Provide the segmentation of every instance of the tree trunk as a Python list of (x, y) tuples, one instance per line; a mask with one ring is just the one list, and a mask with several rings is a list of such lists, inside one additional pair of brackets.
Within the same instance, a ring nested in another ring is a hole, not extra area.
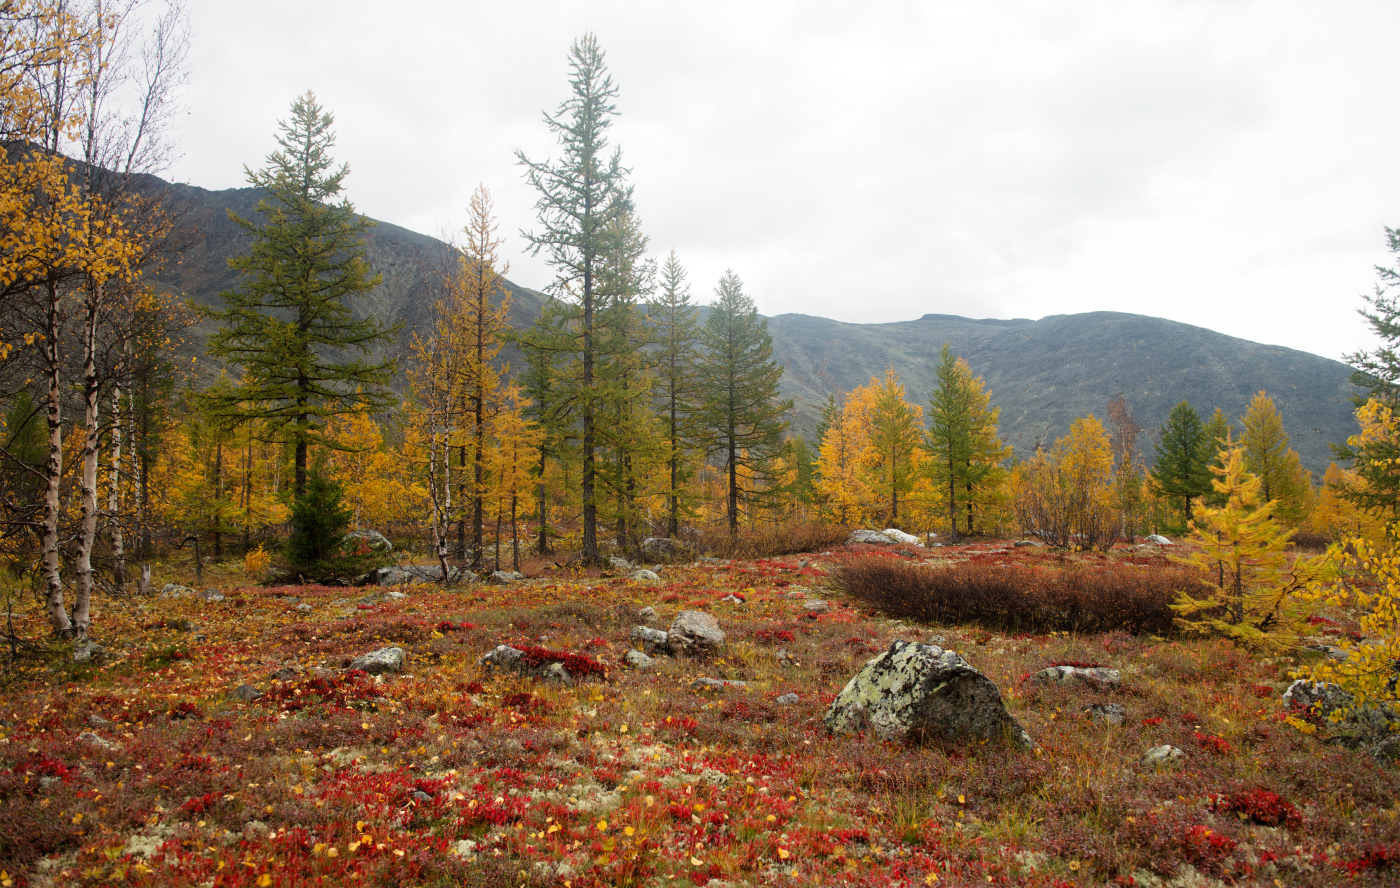
[(48, 282), (48, 307), (46, 321), (44, 354), (48, 379), (47, 424), (49, 435), (46, 469), (46, 484), (43, 541), (42, 570), (46, 587), (46, 605), (53, 633), (62, 638), (74, 638), (74, 628), (66, 612), (59, 557), (60, 487), (62, 469), (61, 369), (59, 348), (60, 330), (57, 282), (51, 278)]
[(214, 507), (212, 513), (212, 533), (214, 548), (214, 557), (216, 561), (222, 560), (222, 512), (223, 452), (222, 439), (216, 443), (216, 450), (214, 468)]
[(547, 457), (543, 448), (540, 448), (538, 495), (538, 532), (536, 550), (538, 555), (546, 555), (551, 553), (548, 538), (548, 488), (545, 477), (547, 466)]
[(113, 584), (118, 593), (125, 593), (126, 581), (124, 555), (124, 542), (120, 516), (120, 489), (123, 439), (122, 433), (121, 388), (119, 383), (114, 386), (112, 401), (112, 440), (107, 511), (109, 524), (109, 534), (112, 556)]
[(99, 438), (99, 383), (96, 366), (97, 330), (102, 293), (99, 285), (89, 283), (83, 344), (84, 432), (81, 462), (81, 506), (80, 531), (75, 562), (75, 597), (73, 613), (74, 632), (79, 637), (86, 637), (90, 625), (91, 601), (94, 585), (92, 551), (95, 544), (98, 514), (97, 489)]

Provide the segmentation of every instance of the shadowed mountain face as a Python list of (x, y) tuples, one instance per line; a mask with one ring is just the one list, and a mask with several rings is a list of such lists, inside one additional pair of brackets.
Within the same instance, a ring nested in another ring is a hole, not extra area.
[[(984, 380), (1000, 410), (1000, 431), (1021, 457), (1065, 434), (1074, 418), (1091, 413), (1104, 420), (1108, 400), (1122, 392), (1145, 430), (1139, 445), (1149, 463), (1158, 430), (1174, 404), (1187, 399), (1206, 420), (1218, 405), (1236, 425), (1254, 394), (1262, 389), (1273, 397), (1305, 466), (1320, 475), (1330, 459), (1328, 446), (1357, 431), (1350, 402), (1349, 368), (1340, 362), (1282, 347), (1262, 345), (1178, 322), (1119, 312), (1097, 312), (1030, 320), (977, 320), (933, 313), (911, 321), (882, 324), (854, 324), (794, 314), (769, 318), (775, 357), (785, 366), (782, 393), (796, 401), (793, 429), (810, 440), (822, 405), (831, 392), (849, 391), (893, 366), (903, 380), (909, 400), (927, 407), (939, 352), (945, 341)], [(258, 223), (257, 190), (241, 189), (213, 192), (186, 185), (168, 185), (189, 245), (178, 264), (172, 263), (154, 283), (203, 305), (221, 306), (220, 293), (239, 284), (226, 260), (247, 250), (247, 237), (228, 217), (229, 209)], [(381, 222), (368, 233), (368, 260), (382, 278), (380, 286), (351, 304), (356, 316), (370, 315), (403, 327), (389, 353), (406, 356), (412, 332), (427, 323), (429, 295), (426, 271), (445, 249), (440, 240)], [(541, 293), (512, 284), (512, 322), (518, 329), (531, 323), (546, 299)], [(211, 324), (205, 320), (192, 332), (191, 347), (201, 352)]]

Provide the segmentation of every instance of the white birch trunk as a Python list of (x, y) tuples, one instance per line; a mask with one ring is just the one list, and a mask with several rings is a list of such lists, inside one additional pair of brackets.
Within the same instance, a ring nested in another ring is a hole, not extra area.
[(49, 438), (45, 472), (47, 481), (45, 499), (42, 568), (46, 589), (46, 606), (54, 635), (70, 639), (74, 632), (66, 610), (59, 558), (60, 485), (62, 473), (61, 371), (59, 346), (60, 330), (57, 284), (51, 280), (48, 284), (48, 303), (45, 350), (45, 359), (48, 383), (47, 423)]

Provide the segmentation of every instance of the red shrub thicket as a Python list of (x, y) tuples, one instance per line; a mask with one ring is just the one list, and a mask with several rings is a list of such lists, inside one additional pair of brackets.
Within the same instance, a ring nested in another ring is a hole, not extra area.
[(792, 554), (821, 552), (842, 545), (850, 532), (847, 528), (806, 521), (790, 521), (741, 531), (732, 536), (727, 527), (710, 528), (702, 532), (695, 544), (700, 551), (720, 558), (745, 559), (768, 558)]
[(1194, 570), (1174, 567), (1151, 571), (1108, 564), (1099, 567), (1058, 569), (1012, 565), (957, 564), (941, 567), (916, 565), (890, 558), (869, 557), (852, 560), (839, 569), (836, 577), (845, 591), (868, 607), (894, 617), (941, 624), (971, 623), (1008, 632), (1047, 631), (1158, 633), (1172, 632), (1175, 614), (1169, 606), (1183, 589), (1202, 597), (1201, 580)]

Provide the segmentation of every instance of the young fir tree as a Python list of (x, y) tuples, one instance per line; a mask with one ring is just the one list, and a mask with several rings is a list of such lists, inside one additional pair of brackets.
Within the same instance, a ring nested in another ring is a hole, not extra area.
[(758, 481), (772, 481), (772, 463), (781, 454), (787, 423), (784, 417), (792, 408), (792, 400), (778, 400), (782, 366), (772, 359), (772, 340), (765, 320), (759, 316), (754, 302), (743, 291), (742, 281), (729, 269), (721, 279), (702, 335), (703, 353), (701, 372), (706, 399), (699, 418), (718, 452), (722, 454), (727, 478), (727, 522), (732, 534), (737, 534), (741, 501), (756, 496), (757, 490), (741, 491), (739, 480), (741, 471)]
[(598, 513), (598, 425), (601, 395), (598, 374), (598, 278), (612, 239), (610, 222), (632, 212), (632, 190), (618, 149), (608, 153), (606, 133), (617, 111), (614, 102), (618, 92), (606, 68), (603, 51), (591, 32), (573, 43), (570, 52), (570, 97), (544, 123), (560, 139), (562, 155), (557, 162), (536, 162), (517, 151), (527, 182), (540, 193), (536, 203), (541, 229), (523, 234), (536, 255), (543, 250), (558, 276), (548, 291), (558, 297), (579, 300), (577, 403), (581, 430), (582, 557), (587, 564), (600, 561), (597, 537)]
[(668, 481), (665, 497), (667, 536), (674, 538), (679, 534), (680, 520), (687, 498), (684, 492), (695, 470), (688, 454), (696, 445), (693, 415), (700, 395), (696, 370), (699, 356), (698, 343), (697, 309), (692, 303), (685, 271), (673, 249), (661, 267), (658, 291), (649, 306), (649, 313), (658, 341), (656, 381), (659, 406), (666, 429), (666, 466)]
[(1159, 440), (1155, 448), (1154, 466), (1149, 475), (1153, 493), (1179, 502), (1183, 522), (1172, 530), (1180, 533), (1189, 527), (1193, 517), (1193, 502), (1212, 488), (1206, 453), (1202, 445), (1204, 438), (1200, 416), (1188, 402), (1183, 400), (1173, 408), (1161, 429)]
[(1242, 420), (1243, 429), (1239, 439), (1246, 469), (1259, 478), (1261, 496), (1265, 502), (1275, 502), (1274, 516), (1292, 527), (1298, 526), (1306, 517), (1310, 502), (1311, 487), (1309, 475), (1302, 467), (1298, 454), (1289, 447), (1289, 437), (1284, 429), (1283, 421), (1272, 399), (1261, 390), (1252, 400)]
[(1207, 489), (1202, 498), (1204, 503), (1213, 507), (1223, 506), (1227, 500), (1217, 493), (1209, 482), (1211, 473), (1223, 467), (1223, 459), (1237, 435), (1224, 411), (1217, 407), (1208, 421), (1204, 424), (1200, 441), (1200, 462), (1206, 467), (1207, 479)]
[(367, 407), (378, 410), (391, 404), (381, 388), (392, 378), (393, 360), (342, 359), (336, 356), (350, 350), (364, 353), (390, 340), (392, 334), (373, 318), (355, 319), (347, 301), (374, 288), (380, 279), (369, 272), (364, 235), (373, 222), (356, 213), (349, 201), (330, 202), (340, 195), (349, 166), (336, 167), (328, 151), (334, 145), (333, 120), (309, 91), (292, 102), (290, 121), (279, 121), (281, 149), (269, 155), (264, 170), (247, 172), (248, 182), (269, 195), (257, 204), (263, 226), (231, 213), (231, 219), (251, 237), (250, 253), (229, 259), (229, 266), (248, 278), (239, 288), (221, 293), (226, 308), (207, 312), (220, 326), (209, 339), (209, 354), (243, 368), (239, 385), (209, 395), (212, 412), (236, 423), (259, 421), (294, 447), (294, 493), (299, 500), (306, 492), (308, 450), (323, 441), (325, 419)]
[(1246, 470), (1242, 446), (1231, 446), (1225, 455), (1223, 468), (1213, 470), (1217, 477), (1212, 482), (1214, 489), (1227, 500), (1220, 508), (1203, 506), (1192, 526), (1194, 547), (1184, 562), (1198, 566), (1206, 579), (1206, 594), (1199, 598), (1182, 591), (1173, 607), (1182, 626), (1193, 631), (1221, 634), (1241, 643), (1278, 650), (1292, 648), (1306, 629), (1306, 619), (1316, 607), (1299, 594), (1321, 576), (1324, 559), (1295, 557), (1287, 551), (1289, 528), (1273, 518), (1274, 504), (1261, 498), (1262, 480)]
[(1006, 478), (1000, 464), (1010, 455), (1010, 448), (1002, 444), (997, 432), (999, 408), (990, 407), (990, 392), (985, 391), (981, 377), (975, 377), (964, 360), (953, 355), (947, 342), (942, 348), (936, 373), (937, 385), (930, 397), (930, 426), (927, 433), (926, 447), (931, 457), (929, 466), (935, 485), (947, 499), (950, 535), (957, 539), (959, 516), (965, 512), (967, 534), (973, 534), (975, 509), (982, 494), (999, 486)]
[(908, 497), (918, 481), (921, 458), (919, 447), (923, 436), (922, 409), (905, 401), (905, 388), (891, 368), (887, 369), (882, 379), (871, 379), (874, 397), (869, 414), (869, 439), (875, 488), (885, 505), (883, 516), (891, 527), (899, 526), (901, 497)]

